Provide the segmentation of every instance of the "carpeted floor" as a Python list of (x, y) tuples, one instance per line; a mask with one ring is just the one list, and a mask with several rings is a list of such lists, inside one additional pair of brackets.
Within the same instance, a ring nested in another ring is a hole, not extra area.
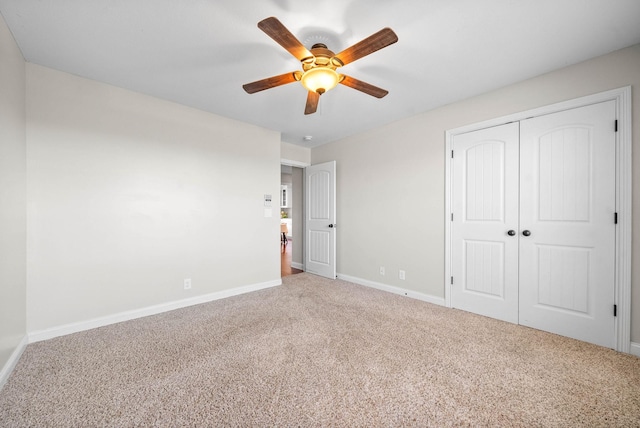
[(350, 426), (413, 426), (426, 427), (463, 426), (584, 427), (640, 426), (640, 359), (597, 346), (340, 281), (330, 281), (306, 273), (285, 277), (281, 286), (29, 345), (0, 395), (0, 427), (85, 426)]

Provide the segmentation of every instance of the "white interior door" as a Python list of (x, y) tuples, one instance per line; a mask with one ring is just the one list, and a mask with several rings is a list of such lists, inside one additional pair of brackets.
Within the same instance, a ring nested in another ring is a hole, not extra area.
[(333, 279), (336, 278), (336, 184), (335, 176), (336, 161), (310, 166), (305, 168), (305, 258), (305, 271)]
[(520, 194), (520, 293), (519, 318), (521, 324), (609, 347), (615, 346), (614, 328), (615, 194), (615, 141), (614, 124), (616, 112), (615, 102), (611, 101), (521, 121)]
[(455, 136), (453, 141), (452, 182), (452, 198), (453, 218), (451, 231), (453, 264), (452, 269), (451, 302), (452, 307), (515, 323), (518, 322), (518, 151), (519, 126), (517, 122)]

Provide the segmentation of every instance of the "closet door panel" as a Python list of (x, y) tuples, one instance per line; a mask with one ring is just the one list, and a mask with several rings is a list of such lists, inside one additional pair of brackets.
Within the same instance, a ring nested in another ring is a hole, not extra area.
[(454, 217), (452, 223), (452, 264), (453, 281), (451, 292), (452, 307), (515, 323), (518, 322), (518, 282), (517, 235), (509, 235), (508, 230), (518, 231), (518, 123), (512, 123), (456, 136), (453, 142), (454, 155), (452, 173), (453, 194), (452, 199)]
[(615, 237), (615, 135), (614, 131), (615, 103), (612, 101), (521, 121), (520, 160), (520, 274), (519, 323), (525, 325), (609, 347), (614, 347), (614, 321), (613, 317)]

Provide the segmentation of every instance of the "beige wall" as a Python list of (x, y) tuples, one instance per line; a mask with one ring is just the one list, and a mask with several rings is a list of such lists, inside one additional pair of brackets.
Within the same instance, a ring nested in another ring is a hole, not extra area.
[[(31, 332), (243, 286), (280, 280), (279, 251), (275, 239), (279, 230), (278, 206), (274, 206), (272, 217), (265, 218), (264, 194), (278, 195), (280, 180), (280, 139), (278, 133), (35, 65), (27, 63), (27, 126), (28, 200), (27, 269), (29, 273), (27, 300), (27, 330)], [(183, 278), (192, 278), (193, 289), (187, 291), (183, 289)]]
[(22, 55), (4, 21), (0, 15), (0, 371), (26, 335), (26, 168), (25, 111), (25, 64)]
[(293, 161), (297, 165), (306, 165), (310, 164), (310, 149), (303, 147), (284, 142), (281, 142), (281, 158), (284, 163), (289, 163), (285, 161)]
[[(312, 163), (337, 160), (338, 236), (338, 273), (404, 288), (438, 297), (444, 297), (444, 212), (445, 130), (629, 85), (633, 86), (633, 165), (640, 166), (640, 152), (637, 148), (640, 123), (640, 45), (625, 49), (447, 106), (361, 134), (312, 149), (311, 156)], [(634, 174), (633, 223), (632, 342), (640, 342), (640, 279), (637, 268), (640, 262), (640, 174)], [(398, 269), (406, 270), (406, 281), (398, 280)], [(386, 276), (379, 275), (379, 266), (386, 266)]]

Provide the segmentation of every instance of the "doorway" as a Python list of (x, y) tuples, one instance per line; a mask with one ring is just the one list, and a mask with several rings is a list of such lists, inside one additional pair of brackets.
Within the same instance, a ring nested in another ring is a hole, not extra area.
[[(287, 246), (282, 253), (286, 258), (287, 249), (291, 247), (291, 268), (335, 279), (336, 273), (336, 161), (331, 161), (313, 165), (304, 165), (281, 161), (281, 170), (285, 174), (291, 171), (291, 187), (288, 192), (290, 205), (291, 221), (291, 234), (280, 244)], [(283, 183), (289, 178), (285, 175)], [(284, 199), (282, 206), (286, 206)]]
[(304, 186), (303, 182), (304, 168), (286, 164), (281, 164), (281, 182), (279, 198), (281, 223), (280, 236), (281, 262), (281, 277), (293, 274), (299, 273), (303, 271), (303, 216)]

